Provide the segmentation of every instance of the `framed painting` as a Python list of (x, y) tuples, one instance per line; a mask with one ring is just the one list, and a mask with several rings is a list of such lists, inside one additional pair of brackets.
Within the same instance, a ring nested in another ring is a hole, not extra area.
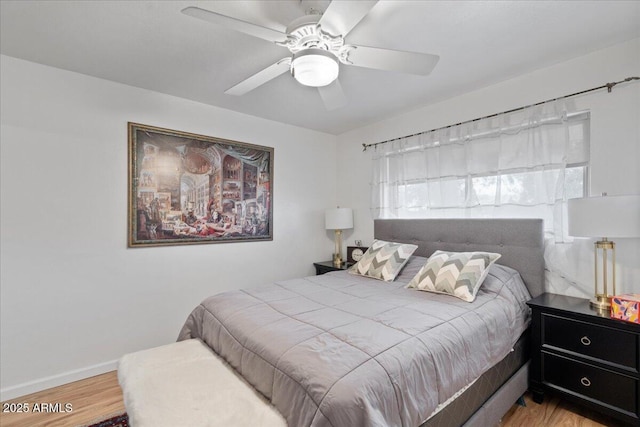
[(137, 247), (273, 240), (273, 148), (134, 123), (128, 123), (129, 161), (128, 228), (128, 247)]

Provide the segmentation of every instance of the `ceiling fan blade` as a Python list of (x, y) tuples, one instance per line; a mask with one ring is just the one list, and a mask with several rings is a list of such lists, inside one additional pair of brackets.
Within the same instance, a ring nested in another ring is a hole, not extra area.
[(353, 46), (353, 49), (349, 51), (346, 60), (349, 64), (361, 67), (377, 69), (425, 76), (430, 74), (439, 60), (439, 56), (437, 55), (377, 48), (364, 46)]
[(192, 6), (182, 10), (183, 14), (203, 20), (236, 31), (272, 42), (281, 42), (287, 39), (287, 35), (281, 32), (244, 21)]
[(284, 73), (290, 69), (291, 58), (287, 57), (280, 60), (274, 64), (262, 70), (225, 91), (225, 94), (240, 96), (262, 85)]
[(335, 36), (340, 35), (344, 37), (365, 17), (379, 0), (363, 0), (353, 1), (335, 0), (330, 3), (319, 22), (323, 30)]
[(334, 82), (326, 86), (318, 87), (318, 90), (326, 109), (329, 111), (335, 110), (340, 108), (346, 106), (348, 102), (341, 85), (337, 78)]

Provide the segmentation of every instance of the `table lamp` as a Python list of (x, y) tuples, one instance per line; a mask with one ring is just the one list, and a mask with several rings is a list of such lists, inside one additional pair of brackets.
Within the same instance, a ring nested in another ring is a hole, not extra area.
[(335, 248), (333, 256), (333, 260), (334, 266), (339, 267), (343, 264), (342, 253), (342, 230), (353, 228), (353, 212), (351, 208), (343, 208), (337, 207), (337, 208), (325, 210), (325, 228), (328, 230), (335, 230)]
[[(623, 238), (640, 237), (640, 195), (607, 196), (605, 192), (602, 196), (572, 199), (568, 200), (569, 235), (579, 237), (596, 237), (600, 239), (594, 243), (595, 249), (595, 297), (591, 301), (591, 306), (599, 310), (608, 310), (611, 305), (611, 296), (616, 294), (615, 283), (615, 243), (608, 238)], [(599, 264), (601, 264), (602, 276), (602, 290), (599, 285)], [(611, 275), (608, 272), (608, 264), (609, 252), (611, 256)], [(609, 276), (611, 276), (612, 295), (608, 293)], [(599, 260), (599, 251), (602, 255)]]

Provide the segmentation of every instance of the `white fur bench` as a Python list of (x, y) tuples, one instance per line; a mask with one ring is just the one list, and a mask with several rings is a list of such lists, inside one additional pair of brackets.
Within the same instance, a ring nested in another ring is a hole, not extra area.
[(245, 426), (286, 427), (286, 421), (268, 402), (213, 352), (199, 340), (193, 339), (125, 355), (120, 359), (118, 370), (118, 378), (123, 391), (125, 405), (132, 427), (240, 427)]

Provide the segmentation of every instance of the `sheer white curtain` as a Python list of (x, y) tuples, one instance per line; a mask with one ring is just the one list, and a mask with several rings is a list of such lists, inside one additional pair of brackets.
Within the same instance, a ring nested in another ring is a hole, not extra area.
[[(401, 139), (377, 146), (372, 151), (373, 166), (372, 189), (372, 209), (374, 218), (456, 217), (537, 217), (545, 219), (545, 228), (556, 236), (556, 241), (562, 241), (566, 234), (565, 202), (569, 191), (575, 193), (570, 197), (581, 197), (586, 184), (583, 173), (589, 160), (589, 113), (574, 111), (569, 100), (559, 100), (517, 111)], [(567, 166), (585, 166), (568, 172)]]

